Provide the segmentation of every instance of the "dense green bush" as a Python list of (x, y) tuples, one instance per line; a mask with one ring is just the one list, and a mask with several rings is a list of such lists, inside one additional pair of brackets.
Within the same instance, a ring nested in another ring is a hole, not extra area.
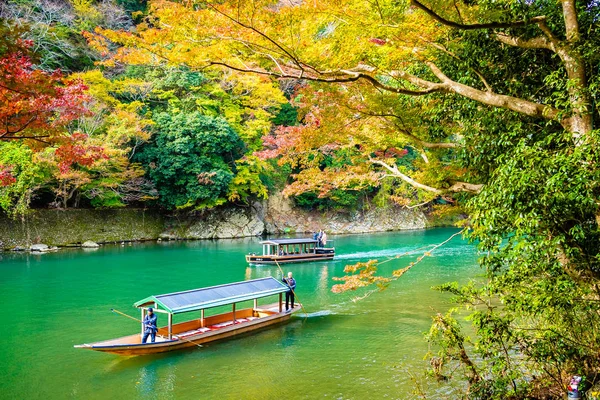
[(142, 150), (135, 158), (144, 165), (148, 177), (153, 181), (159, 192), (158, 204), (168, 209), (192, 207), (201, 208), (225, 203), (229, 185), (234, 175), (234, 161), (244, 153), (244, 145), (240, 138), (223, 119), (203, 115), (197, 112), (173, 114), (161, 113), (155, 117), (156, 131), (151, 142), (144, 146)]

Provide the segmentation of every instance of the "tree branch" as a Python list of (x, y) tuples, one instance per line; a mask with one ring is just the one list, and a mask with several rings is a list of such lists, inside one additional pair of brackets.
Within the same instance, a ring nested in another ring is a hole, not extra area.
[(496, 38), (501, 42), (508, 45), (521, 48), (528, 49), (546, 49), (551, 51), (556, 52), (556, 48), (554, 44), (547, 37), (541, 36), (531, 39), (526, 40), (518, 37), (511, 36), (502, 32), (496, 32)]
[[(401, 132), (403, 136), (407, 137), (420, 146), (426, 148), (456, 148), (460, 146), (457, 143), (449, 142), (437, 142), (433, 143), (424, 141), (413, 134), (407, 129), (396, 125), (392, 125)], [(359, 110), (353, 108), (352, 110), (365, 115), (375, 117), (386, 118), (391, 117), (400, 120), (403, 124), (403, 122), (400, 116), (390, 113), (372, 113)]]
[(0, 141), (5, 140), (17, 140), (30, 139), (38, 141), (46, 144), (50, 144), (51, 143), (47, 141), (42, 139), (42, 138), (46, 138), (50, 136), (48, 135), (41, 135), (39, 136), (4, 136), (0, 137)]
[[(443, 52), (460, 61), (463, 61), (458, 56), (451, 52), (443, 46), (438, 43), (433, 42), (429, 42), (429, 44)], [(481, 73), (476, 69), (472, 67), (469, 68), (477, 75), (488, 92), (493, 92), (493, 90), (485, 78), (482, 73)]]
[[(426, 62), (435, 76), (439, 79), (446, 85), (449, 92), (452, 92), (479, 102), (488, 105), (511, 110), (524, 115), (552, 120), (557, 120), (559, 115), (559, 110), (547, 105), (536, 103), (519, 98), (490, 92), (485, 92), (452, 80), (447, 76), (432, 62)], [(568, 120), (564, 118), (560, 120), (561, 124), (568, 124)]]
[(254, 26), (248, 25), (243, 23), (238, 19), (232, 17), (218, 9), (217, 7), (212, 4), (207, 2), (207, 6), (214, 10), (217, 13), (225, 17), (230, 20), (234, 23), (244, 28), (252, 31), (262, 37), (266, 40), (274, 45), (289, 57), (297, 66), (304, 73), (304, 69), (302, 65), (298, 60), (296, 56), (292, 55), (290, 51), (285, 48), (280, 44), (268, 35), (255, 28)]
[(435, 194), (441, 194), (451, 192), (455, 193), (460, 192), (479, 193), (484, 186), (481, 184), (474, 184), (463, 182), (457, 182), (447, 189), (440, 189), (422, 184), (416, 181), (399, 171), (396, 165), (390, 165), (380, 160), (369, 158), (370, 162), (374, 164), (379, 165), (390, 171), (392, 175), (401, 179), (412, 186)]
[(562, 3), (563, 15), (565, 23), (567, 41), (571, 43), (576, 42), (580, 40), (580, 34), (576, 7), (575, 0), (561, 0)]
[(220, 66), (240, 72), (252, 73), (274, 77), (278, 79), (302, 79), (315, 82), (330, 83), (334, 83), (355, 82), (361, 80), (365, 80), (375, 87), (390, 92), (415, 96), (419, 96), (426, 95), (431, 93), (443, 91), (443, 87), (441, 85), (429, 82), (429, 87), (424, 90), (411, 90), (383, 84), (374, 77), (366, 73), (349, 70), (340, 70), (336, 76), (333, 72), (327, 74), (335, 75), (330, 78), (324, 78), (310, 74), (304, 75), (305, 69), (301, 74), (274, 72), (265, 70), (261, 70), (249, 68), (241, 68), (233, 66), (224, 62), (211, 61), (207, 66)]
[(502, 22), (487, 23), (481, 24), (464, 24), (451, 21), (444, 18), (417, 0), (412, 0), (411, 4), (425, 12), (428, 15), (437, 21), (447, 26), (458, 29), (465, 30), (490, 29), (495, 29), (508, 28), (528, 25), (533, 24), (546, 19), (546, 16), (540, 16), (525, 20), (502, 23)]

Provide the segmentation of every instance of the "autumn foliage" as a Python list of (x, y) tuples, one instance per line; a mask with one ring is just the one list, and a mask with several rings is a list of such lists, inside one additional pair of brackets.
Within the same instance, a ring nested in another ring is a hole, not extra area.
[(77, 132), (64, 140), (65, 143), (59, 146), (55, 152), (55, 157), (57, 161), (59, 170), (63, 174), (67, 173), (74, 164), (81, 166), (89, 167), (96, 161), (102, 159), (108, 159), (108, 155), (105, 152), (103, 147), (96, 145), (92, 145), (87, 143), (88, 136), (84, 134)]
[(12, 174), (11, 173), (11, 168), (9, 167), (4, 167), (0, 166), (0, 186), (7, 186), (12, 184), (16, 182), (16, 180)]
[(3, 55), (0, 59), (0, 140), (30, 139), (48, 143), (55, 141), (60, 136), (65, 134), (65, 125), (86, 113), (85, 103), (89, 98), (84, 91), (88, 88), (80, 82), (65, 79), (60, 70), (49, 72), (35, 69), (29, 51), (33, 43), (25, 40), (19, 40), (20, 48)]

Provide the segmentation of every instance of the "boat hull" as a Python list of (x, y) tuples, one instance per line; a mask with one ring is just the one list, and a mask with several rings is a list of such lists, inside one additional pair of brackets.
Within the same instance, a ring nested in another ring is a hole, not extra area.
[(305, 262), (321, 261), (334, 259), (335, 251), (325, 249), (322, 252), (314, 253), (283, 255), (246, 255), (246, 261), (251, 264), (283, 264)]
[(115, 354), (123, 356), (134, 356), (155, 354), (178, 350), (193, 347), (200, 347), (204, 344), (230, 338), (243, 334), (265, 329), (272, 326), (288, 322), (292, 314), (301, 308), (297, 305), (289, 311), (276, 312), (272, 311), (279, 306), (271, 306), (270, 311), (271, 315), (261, 317), (254, 320), (228, 326), (218, 329), (179, 338), (174, 333), (174, 339), (158, 341), (154, 343), (139, 343), (140, 339), (140, 335), (138, 334), (107, 341), (80, 345), (74, 347), (79, 348)]

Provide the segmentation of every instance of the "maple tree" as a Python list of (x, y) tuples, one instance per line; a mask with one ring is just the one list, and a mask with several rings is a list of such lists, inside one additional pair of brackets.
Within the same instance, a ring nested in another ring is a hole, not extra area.
[(85, 93), (86, 88), (81, 82), (65, 79), (59, 70), (50, 73), (35, 69), (27, 50), (33, 45), (28, 41), (19, 41), (20, 49), (0, 56), (0, 133), (0, 140), (21, 140), (26, 139), (38, 141), (44, 143), (50, 143), (66, 133), (65, 125), (74, 120), (86, 112), (85, 101), (89, 98)]

